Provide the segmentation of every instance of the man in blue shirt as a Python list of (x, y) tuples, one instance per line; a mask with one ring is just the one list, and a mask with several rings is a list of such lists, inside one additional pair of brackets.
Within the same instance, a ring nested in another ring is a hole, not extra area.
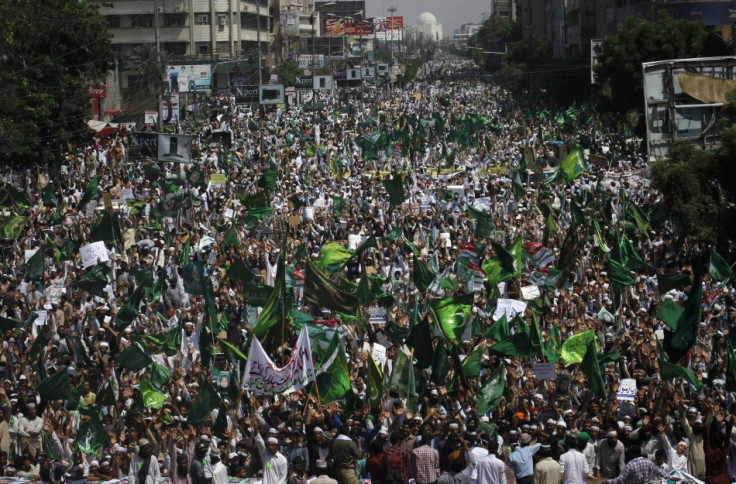
[(531, 436), (527, 433), (522, 433), (520, 437), (520, 445), (508, 456), (508, 464), (514, 472), (518, 484), (533, 484), (533, 456), (539, 451), (541, 444), (537, 443), (530, 446)]

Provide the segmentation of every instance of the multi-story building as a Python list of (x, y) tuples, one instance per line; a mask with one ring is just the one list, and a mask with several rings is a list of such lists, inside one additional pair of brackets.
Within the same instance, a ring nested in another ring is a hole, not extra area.
[(271, 42), (271, 33), (273, 29), (273, 16), (267, 0), (92, 0), (100, 4), (100, 11), (107, 21), (109, 31), (112, 35), (112, 45), (121, 60), (121, 82), (123, 89), (129, 85), (128, 81), (138, 74), (127, 61), (133, 57), (136, 49), (145, 44), (154, 45), (165, 54), (164, 58), (173, 63), (200, 64), (211, 64), (214, 70), (216, 64), (239, 59), (252, 62), (257, 57), (259, 43), (263, 52)]

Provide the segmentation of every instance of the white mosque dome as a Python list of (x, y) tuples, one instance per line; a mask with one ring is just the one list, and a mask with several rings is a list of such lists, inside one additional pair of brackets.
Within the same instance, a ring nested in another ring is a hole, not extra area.
[(437, 23), (436, 17), (431, 13), (429, 12), (424, 12), (419, 15), (418, 20), (418, 24), (421, 25), (430, 25), (435, 26)]

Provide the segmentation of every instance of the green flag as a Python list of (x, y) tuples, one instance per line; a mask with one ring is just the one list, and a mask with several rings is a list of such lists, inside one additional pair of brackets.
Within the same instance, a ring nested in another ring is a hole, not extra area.
[(152, 363), (152, 359), (142, 347), (137, 342), (133, 342), (130, 346), (120, 353), (116, 355), (115, 360), (119, 365), (133, 372), (136, 372), (147, 367)]
[(688, 276), (684, 274), (657, 274), (657, 281), (660, 293), (662, 295), (673, 289), (686, 287), (692, 284), (692, 279)]
[(580, 365), (580, 369), (586, 377), (589, 387), (594, 395), (604, 399), (607, 395), (606, 388), (601, 372), (599, 363), (597, 357), (597, 351), (595, 339), (588, 338), (586, 341), (586, 350)]
[(505, 388), (506, 370), (505, 363), (502, 361), (498, 367), (493, 371), (489, 378), (478, 390), (476, 397), (477, 406), (479, 415), (484, 415), (494, 410), (500, 402)]
[(117, 214), (110, 214), (106, 212), (100, 219), (90, 230), (90, 239), (92, 242), (101, 241), (112, 244), (123, 239), (122, 238), (120, 231), (119, 219)]
[(511, 336), (506, 313), (504, 313), (498, 321), (491, 326), (483, 333), (483, 337), (487, 339), (491, 339), (497, 342), (505, 340)]
[(341, 215), (347, 206), (348, 204), (348, 199), (340, 197), (335, 196), (334, 198), (333, 196), (333, 210), (335, 214)]
[(45, 326), (38, 328), (37, 336), (33, 342), (30, 349), (29, 354), (31, 360), (42, 359), (44, 355), (44, 351), (49, 341), (50, 341), (51, 333), (47, 325), (43, 325)]
[(89, 293), (103, 298), (107, 296), (107, 294), (104, 290), (111, 280), (112, 276), (112, 272), (110, 266), (105, 263), (99, 263), (89, 268), (85, 274), (72, 285)]
[(348, 392), (352, 392), (349, 370), (345, 354), (345, 350), (342, 344), (339, 334), (335, 332), (325, 353), (325, 358), (314, 362), (319, 363), (320, 371), (316, 378), (316, 388), (313, 393), (318, 392), (318, 396), (324, 406), (325, 405), (337, 400), (343, 399)]
[(595, 343), (595, 334), (594, 330), (589, 330), (575, 334), (563, 342), (561, 350), (561, 357), (566, 366), (568, 365), (582, 362), (590, 342)]
[(222, 244), (223, 248), (233, 247), (238, 248), (240, 247), (239, 235), (234, 223), (233, 223), (223, 236)]
[(144, 407), (151, 408), (160, 409), (165, 401), (165, 396), (151, 381), (151, 379), (148, 374), (144, 374), (140, 381), (140, 390), (143, 400)]
[(384, 395), (384, 380), (383, 373), (370, 354), (366, 360), (367, 374), (366, 390), (371, 403), (371, 407), (374, 408), (380, 407), (381, 401)]
[(26, 278), (29, 280), (35, 280), (43, 278), (45, 270), (45, 264), (44, 249), (43, 244), (29, 259), (27, 263), (27, 267)]
[(475, 378), (479, 377), (481, 368), (482, 358), (484, 351), (485, 347), (482, 345), (480, 345), (470, 352), (462, 362), (462, 369), (466, 377)]
[(571, 216), (573, 225), (580, 226), (584, 225), (585, 221), (585, 217), (583, 212), (579, 205), (578, 205), (573, 197), (571, 204)]
[(519, 331), (505, 339), (493, 345), (489, 348), (489, 353), (500, 355), (502, 356), (531, 357), (535, 355), (535, 351), (531, 344), (530, 335), (526, 331)]
[(658, 359), (661, 378), (666, 381), (678, 378), (682, 378), (694, 386), (699, 390), (704, 386), (704, 383), (699, 379), (692, 372), (678, 364), (670, 362), (663, 358)]
[(318, 259), (314, 263), (315, 266), (322, 271), (327, 270), (331, 273), (337, 272), (342, 265), (342, 264), (353, 256), (353, 251), (351, 251), (345, 247), (335, 242), (331, 242), (324, 245), (320, 250)]
[(665, 299), (656, 315), (656, 317), (666, 323), (673, 331), (677, 331), (678, 322), (683, 313), (683, 307), (671, 299)]
[(323, 307), (348, 314), (354, 315), (360, 306), (360, 303), (356, 296), (351, 295), (344, 291), (336, 284), (324, 276), (325, 275), (308, 260), (306, 269), (305, 280), (304, 297), (309, 302), (318, 306)]
[[(267, 352), (273, 352), (286, 341), (289, 336), (289, 323), (288, 316), (291, 306), (291, 291), (287, 291), (285, 282), (286, 274), (284, 258), (282, 255), (278, 261), (276, 278), (271, 294), (268, 299), (252, 330), (253, 335), (257, 337)], [(285, 254), (285, 250), (281, 253)]]
[(217, 392), (212, 386), (207, 378), (204, 378), (200, 385), (199, 391), (192, 406), (187, 420), (187, 424), (196, 427), (201, 425), (209, 418), (211, 413), (220, 403), (221, 399)]
[(258, 181), (258, 186), (263, 189), (271, 192), (274, 190), (276, 182), (278, 178), (278, 170), (272, 168), (268, 168), (263, 171)]
[(397, 227), (386, 234), (382, 237), (383, 240), (387, 240), (392, 241), (399, 239), (403, 239), (404, 238), (403, 231), (401, 227)]
[(406, 339), (407, 346), (414, 349), (414, 356), (416, 360), (416, 364), (419, 369), (429, 368), (432, 364), (434, 352), (432, 344), (432, 339), (428, 319), (425, 317), (418, 323), (411, 327), (409, 334)]
[(240, 259), (236, 259), (230, 266), (226, 271), (225, 276), (228, 280), (241, 282), (243, 284), (247, 283), (252, 282), (254, 278), (254, 274), (250, 268), (242, 261)]
[(43, 400), (47, 401), (47, 402), (58, 399), (66, 399), (69, 386), (69, 378), (68, 371), (65, 367), (65, 369), (58, 371), (41, 382), (36, 387), (36, 389)]
[(200, 260), (198, 261), (190, 262), (188, 265), (184, 266), (182, 270), (183, 288), (186, 293), (192, 295), (204, 295), (204, 289), (205, 278), (204, 271), (204, 262)]
[[(503, 270), (512, 275), (520, 273), (522, 269), (520, 261), (516, 256), (515, 250), (516, 242), (511, 246), (511, 251), (508, 250), (494, 241), (492, 241), (491, 245), (499, 260)], [(521, 242), (520, 238), (517, 242)]]
[(455, 343), (459, 342), (467, 326), (470, 322), (472, 318), (472, 305), (473, 295), (467, 295), (462, 297), (454, 295), (448, 298), (431, 300), (429, 309), (430, 313), (441, 329), (446, 339)]
[(103, 449), (107, 446), (109, 441), (107, 432), (103, 426), (97, 414), (92, 414), (89, 420), (81, 424), (77, 433), (74, 445), (75, 449), (79, 450), (82, 454), (93, 455), (100, 459)]
[(17, 215), (13, 216), (0, 218), (0, 238), (12, 240), (18, 239), (28, 222), (29, 218), (28, 216)]
[(648, 238), (648, 232), (650, 224), (649, 218), (646, 216), (638, 206), (632, 203), (629, 207), (629, 219), (633, 219), (639, 231), (642, 236)]
[(402, 177), (397, 173), (395, 173), (391, 179), (384, 179), (383, 184), (386, 191), (389, 196), (390, 206), (389, 210), (393, 210), (397, 206), (401, 205), (406, 199)]
[(410, 358), (402, 348), (397, 348), (393, 363), (392, 372), (388, 384), (388, 389), (399, 394), (400, 397), (407, 397), (416, 396), (416, 389), (414, 386), (415, 377), (413, 364)]
[(416, 254), (413, 254), (413, 281), (419, 291), (423, 292), (427, 290), (435, 279), (436, 275), (428, 269), (422, 261), (418, 258)]
[(557, 363), (561, 357), (561, 336), (558, 328), (556, 324), (550, 324), (549, 336), (545, 350), (545, 355), (548, 361), (552, 363)]
[(568, 181), (572, 181), (581, 175), (585, 171), (587, 167), (581, 151), (577, 149), (575, 149), (568, 154), (560, 163), (560, 168)]
[(674, 331), (665, 331), (665, 336), (663, 342), (663, 347), (670, 362), (678, 362), (697, 341), (701, 321), (702, 289), (699, 278), (695, 278), (693, 282), (693, 287), (683, 308), (683, 312), (677, 323), (677, 329)]
[(80, 202), (79, 206), (83, 207), (93, 199), (96, 199), (98, 195), (98, 181), (99, 181), (97, 177), (92, 177), (89, 181), (85, 187), (83, 196)]
[(718, 281), (722, 281), (727, 279), (731, 281), (735, 279), (733, 270), (730, 266), (718, 253), (711, 249), (710, 259), (708, 272), (712, 278)]
[(627, 286), (633, 285), (635, 283), (635, 279), (630, 270), (618, 261), (612, 258), (608, 259), (608, 276), (612, 283)]
[(451, 367), (450, 359), (445, 345), (441, 342), (437, 344), (437, 345), (434, 351), (430, 381), (439, 385), (446, 385), (447, 383), (446, 379)]

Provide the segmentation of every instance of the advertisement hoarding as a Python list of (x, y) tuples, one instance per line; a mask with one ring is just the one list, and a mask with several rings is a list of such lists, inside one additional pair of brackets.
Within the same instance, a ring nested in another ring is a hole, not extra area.
[[(303, 54), (298, 56), (298, 65), (300, 69), (312, 69), (312, 67), (317, 68), (315, 69), (324, 68), (326, 64), (324, 55), (314, 55), (314, 61), (312, 61), (313, 55)], [(314, 66), (311, 66), (313, 62)]]
[(210, 91), (211, 85), (211, 68), (210, 64), (180, 65), (170, 65), (166, 67), (166, 80), (169, 85), (170, 92), (183, 92)]
[(376, 17), (373, 19), (374, 27), (374, 36), (377, 40), (384, 41), (400, 41), (403, 37), (403, 28), (404, 24), (403, 20), (403, 16), (394, 16), (392, 17)]

